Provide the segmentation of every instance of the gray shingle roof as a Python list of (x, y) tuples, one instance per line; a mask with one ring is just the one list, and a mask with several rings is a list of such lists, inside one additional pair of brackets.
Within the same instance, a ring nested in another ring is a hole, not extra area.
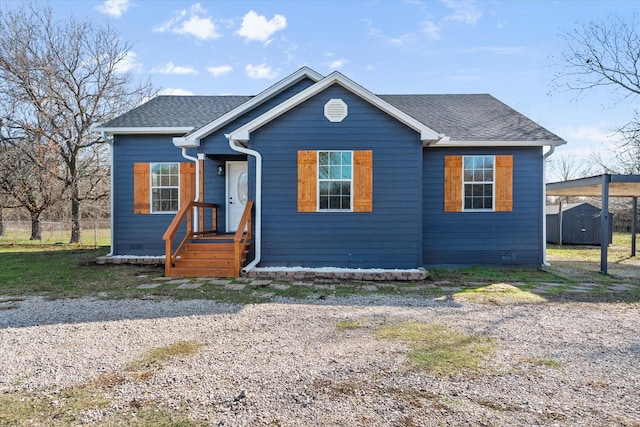
[[(562, 142), (559, 137), (488, 94), (445, 94), (443, 95), (378, 95), (384, 100), (439, 133), (444, 134), (454, 141), (536, 141), (540, 140)], [(251, 96), (158, 96), (134, 109), (102, 125), (101, 127), (127, 128), (144, 127), (192, 127), (196, 130), (206, 125), (251, 99)]]
[(529, 141), (544, 140), (562, 142), (561, 138), (554, 134), (490, 95), (486, 94), (444, 94), (440, 95), (378, 95), (382, 99), (436, 131), (450, 137), (451, 140), (466, 141)]
[(166, 96), (162, 95), (154, 98), (149, 101), (110, 121), (101, 125), (101, 127), (193, 127), (197, 130), (251, 99), (251, 96)]

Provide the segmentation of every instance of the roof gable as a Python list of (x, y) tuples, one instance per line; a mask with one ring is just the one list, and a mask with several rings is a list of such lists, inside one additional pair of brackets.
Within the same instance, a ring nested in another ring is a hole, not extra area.
[(294, 96), (253, 120), (240, 127), (227, 136), (233, 141), (247, 142), (250, 138), (250, 134), (264, 125), (323, 91), (334, 84), (338, 84), (348, 90), (395, 118), (409, 127), (419, 132), (423, 141), (436, 141), (443, 137), (418, 120), (412, 117), (359, 85), (338, 72), (334, 72), (310, 87)]
[(201, 139), (209, 135), (240, 116), (277, 95), (288, 88), (305, 79), (310, 79), (317, 83), (323, 76), (307, 67), (303, 67), (294, 73), (265, 90), (238, 107), (232, 110), (201, 127), (191, 134), (181, 138), (174, 138), (174, 145), (185, 147), (199, 146)]

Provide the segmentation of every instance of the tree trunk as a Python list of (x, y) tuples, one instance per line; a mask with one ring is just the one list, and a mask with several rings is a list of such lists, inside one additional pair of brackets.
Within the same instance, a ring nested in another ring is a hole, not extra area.
[(71, 218), (72, 222), (71, 229), (71, 238), (70, 243), (80, 243), (81, 241), (80, 209), (80, 205), (78, 183), (74, 180), (71, 186)]
[(37, 214), (33, 212), (31, 214), (31, 235), (30, 240), (42, 240), (41, 225), (39, 217), (39, 213)]
[(4, 236), (5, 235), (4, 218), (4, 211), (2, 207), (0, 205), (0, 236)]

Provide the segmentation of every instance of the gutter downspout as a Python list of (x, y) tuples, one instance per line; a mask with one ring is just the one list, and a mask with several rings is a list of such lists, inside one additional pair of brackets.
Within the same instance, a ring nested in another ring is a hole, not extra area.
[(111, 190), (110, 199), (110, 252), (105, 256), (112, 256), (114, 253), (113, 247), (115, 239), (114, 238), (114, 222), (115, 214), (114, 216), (115, 203), (113, 195), (114, 183), (114, 140), (113, 136), (107, 138), (106, 132), (101, 130), (101, 138), (109, 145), (111, 153), (110, 172), (110, 188)]
[(554, 153), (556, 146), (554, 145), (550, 145), (550, 150), (546, 153), (543, 154), (543, 178), (542, 187), (543, 185), (542, 194), (542, 216), (543, 220), (542, 235), (543, 259), (543, 265), (548, 267), (551, 263), (547, 262), (546, 253), (546, 238), (547, 234), (546, 219), (546, 160)]
[(252, 156), (256, 159), (256, 178), (255, 223), (255, 255), (253, 260), (241, 270), (243, 273), (247, 273), (259, 263), (261, 259), (261, 200), (262, 178), (262, 157), (260, 153), (254, 150), (249, 149), (240, 145), (238, 141), (232, 139), (230, 134), (225, 135), (229, 141), (230, 148), (234, 151)]
[[(183, 147), (182, 149), (182, 157), (195, 163), (196, 173), (196, 187), (195, 191), (196, 195), (194, 201), (199, 203), (200, 193), (200, 170), (198, 158), (191, 156), (187, 155), (187, 148)], [(198, 209), (195, 209), (193, 215), (193, 231), (199, 231), (199, 220), (198, 222), (199, 216)]]

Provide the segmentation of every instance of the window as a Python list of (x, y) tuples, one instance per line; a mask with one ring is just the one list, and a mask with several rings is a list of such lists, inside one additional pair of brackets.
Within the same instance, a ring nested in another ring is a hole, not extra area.
[[(176, 213), (180, 207), (195, 199), (195, 185), (196, 179), (194, 162), (171, 163), (157, 163), (135, 162), (133, 170), (133, 202), (134, 214), (167, 213)], [(178, 189), (178, 194), (176, 197), (176, 189)]]
[(298, 212), (336, 211), (343, 212), (373, 212), (373, 152), (369, 150), (341, 151), (310, 151), (298, 151), (298, 193), (297, 208)]
[(494, 156), (464, 156), (463, 165), (463, 190), (464, 210), (493, 210), (494, 190), (494, 166), (495, 160)]
[(513, 212), (513, 165), (513, 155), (476, 156), (447, 155), (444, 158), (444, 212), (483, 211), (492, 210), (496, 212)]
[(318, 154), (318, 182), (319, 194), (318, 202), (319, 210), (351, 210), (352, 178), (352, 152), (348, 151), (320, 151)]
[(176, 212), (179, 210), (180, 190), (180, 178), (179, 163), (151, 163), (151, 212)]

